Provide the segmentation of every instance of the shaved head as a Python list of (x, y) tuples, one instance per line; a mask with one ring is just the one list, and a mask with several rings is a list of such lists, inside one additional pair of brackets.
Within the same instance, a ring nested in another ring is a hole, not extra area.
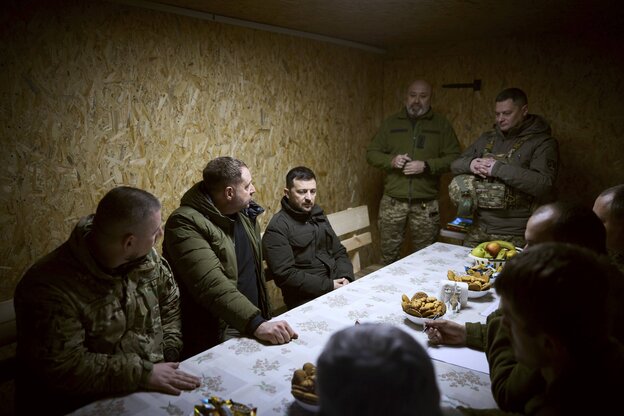
[(411, 118), (415, 118), (423, 115), (429, 111), (430, 107), (432, 88), (430, 84), (423, 80), (415, 80), (410, 85), (407, 90), (405, 105), (407, 114)]

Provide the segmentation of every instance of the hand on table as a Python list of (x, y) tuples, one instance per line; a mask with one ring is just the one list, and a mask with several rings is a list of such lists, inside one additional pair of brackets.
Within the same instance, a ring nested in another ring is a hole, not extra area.
[(349, 284), (349, 280), (346, 278), (339, 278), (341, 279), (336, 279), (332, 282), (334, 282), (334, 290)]
[(180, 363), (169, 363), (157, 363), (153, 365), (153, 368), (148, 378), (147, 385), (148, 390), (156, 391), (169, 394), (180, 395), (182, 390), (193, 390), (200, 387), (201, 382), (200, 378), (184, 372), (178, 369)]
[(436, 320), (426, 320), (425, 323), (426, 328), (425, 332), (427, 335), (431, 344), (440, 345), (454, 345), (465, 346), (467, 334), (465, 325), (443, 319), (438, 319)]
[(298, 335), (290, 326), (287, 322), (282, 320), (283, 321), (266, 321), (259, 325), (254, 334), (257, 339), (268, 342), (272, 344), (284, 344), (289, 342), (293, 339), (297, 339)]

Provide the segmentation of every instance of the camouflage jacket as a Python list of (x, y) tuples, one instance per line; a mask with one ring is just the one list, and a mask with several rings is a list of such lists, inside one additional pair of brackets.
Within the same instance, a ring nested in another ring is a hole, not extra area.
[(524, 235), (524, 230), (533, 208), (554, 199), (555, 182), (558, 170), (558, 143), (551, 135), (550, 125), (542, 117), (530, 114), (520, 125), (510, 131), (505, 135), (497, 128), (484, 133), (462, 153), (460, 157), (451, 164), (451, 170), (455, 175), (464, 174), (471, 174), (470, 165), (473, 159), (483, 157), (487, 146), (493, 140), (492, 154), (507, 154), (514, 146), (516, 140), (522, 140), (530, 136), (518, 149), (514, 151), (512, 157), (505, 160), (499, 160), (492, 169), (492, 176), (506, 185), (531, 197), (533, 204), (507, 209), (477, 209), (477, 216), (479, 224), (489, 234), (516, 235)]
[(153, 250), (146, 257), (121, 267), (112, 275), (105, 272), (98, 266), (88, 250), (85, 237), (90, 230), (93, 216), (81, 220), (74, 230), (69, 240), (33, 265), (18, 284), (14, 297), (18, 339), (17, 356), (20, 369), (16, 381), (17, 407), (26, 411), (34, 398), (44, 406), (48, 414), (63, 413), (102, 397), (132, 392), (144, 388), (154, 363), (163, 362), (165, 357), (176, 362), (182, 346), (178, 288), (167, 263)]
[[(404, 109), (384, 121), (379, 130), (367, 148), (367, 160), (370, 165), (382, 169), (386, 174), (384, 185), (384, 194), (394, 198), (434, 199), (438, 198), (439, 184), (439, 175), (449, 171), (449, 164), (460, 155), (460, 146), (453, 128), (449, 121), (443, 116), (430, 110), (426, 113), (412, 121)], [(406, 176), (400, 169), (392, 168), (391, 162), (395, 155), (407, 153), (412, 160), (421, 160), (427, 162), (430, 170), (421, 174)]]

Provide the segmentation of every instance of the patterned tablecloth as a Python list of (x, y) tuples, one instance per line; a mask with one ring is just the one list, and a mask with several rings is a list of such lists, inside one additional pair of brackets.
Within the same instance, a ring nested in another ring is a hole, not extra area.
[[(293, 372), (307, 362), (315, 362), (331, 334), (356, 322), (385, 322), (398, 326), (414, 336), (423, 346), (428, 345), (421, 326), (412, 323), (405, 318), (400, 303), (402, 294), (412, 295), (419, 290), (438, 297), (441, 285), (449, 269), (459, 271), (469, 264), (468, 248), (442, 243), (436, 243), (426, 248), (339, 289), (281, 315), (277, 319), (286, 319), (299, 335), (298, 339), (282, 346), (268, 346), (252, 339), (244, 338), (227, 341), (181, 363), (182, 370), (201, 376), (203, 381), (200, 388), (177, 396), (143, 392), (96, 402), (75, 411), (79, 415), (192, 415), (194, 405), (203, 399), (214, 395), (257, 407), (259, 416), (307, 414), (294, 401), (290, 391)], [(443, 397), (443, 405), (455, 407), (461, 405), (476, 408), (492, 408), (496, 406), (491, 394), (488, 374), (434, 359), (437, 378)], [(460, 322), (485, 322), (484, 312), (495, 303), (496, 297), (492, 289), (489, 294), (477, 299), (470, 299), (467, 306), (454, 315), (448, 314), (444, 318)]]

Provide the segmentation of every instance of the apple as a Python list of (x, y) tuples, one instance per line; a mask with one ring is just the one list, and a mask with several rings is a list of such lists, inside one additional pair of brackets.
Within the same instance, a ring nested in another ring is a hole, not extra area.
[(492, 243), (487, 244), (485, 248), (487, 252), (491, 254), (495, 258), (501, 249), (501, 245), (499, 243), (495, 242), (490, 242)]

